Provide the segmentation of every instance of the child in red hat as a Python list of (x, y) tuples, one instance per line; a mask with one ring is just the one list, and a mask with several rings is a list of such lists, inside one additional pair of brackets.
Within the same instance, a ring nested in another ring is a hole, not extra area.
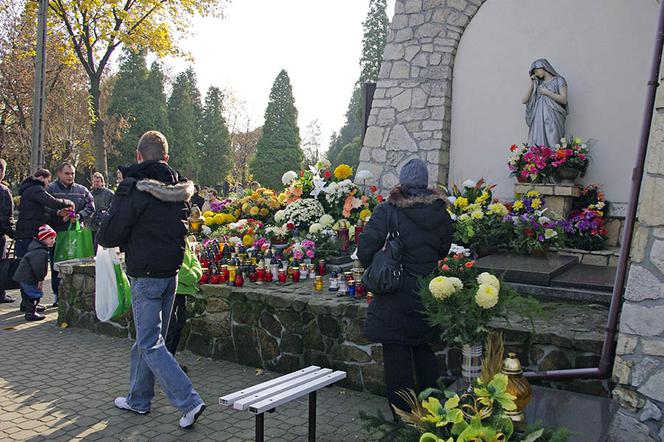
[(28, 321), (34, 321), (43, 320), (45, 316), (35, 311), (43, 294), (42, 285), (48, 271), (48, 249), (52, 247), (55, 243), (57, 234), (49, 225), (45, 224), (39, 228), (37, 236), (29, 245), (26, 253), (22, 258), (20, 263), (14, 275), (14, 280), (20, 283), (21, 287), (28, 298), (28, 303), (26, 307), (25, 319)]

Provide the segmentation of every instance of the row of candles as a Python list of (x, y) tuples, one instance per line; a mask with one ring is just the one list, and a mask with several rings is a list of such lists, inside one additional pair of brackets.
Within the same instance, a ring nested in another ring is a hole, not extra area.
[[(204, 272), (199, 282), (203, 284), (225, 284), (230, 286), (243, 287), (246, 279), (257, 284), (274, 283), (284, 284), (289, 280), (295, 283), (303, 282), (309, 279), (313, 281), (313, 287), (315, 292), (322, 292), (324, 288), (323, 278), (327, 273), (326, 261), (321, 259), (315, 264), (308, 262), (295, 262), (291, 265), (273, 250), (268, 251), (265, 255), (256, 252), (252, 249), (246, 250), (241, 247), (234, 248), (227, 244), (220, 244), (214, 241), (205, 248), (199, 251), (199, 259)], [(372, 293), (367, 293), (361, 282), (363, 270), (358, 267), (349, 272), (345, 272), (340, 275), (333, 273), (329, 276), (329, 292), (336, 292), (338, 296), (348, 296), (354, 299), (365, 299), (371, 303)]]

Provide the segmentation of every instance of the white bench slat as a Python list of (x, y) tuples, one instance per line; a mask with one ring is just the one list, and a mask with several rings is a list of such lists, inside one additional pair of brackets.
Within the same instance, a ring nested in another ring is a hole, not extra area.
[(252, 404), (283, 392), (286, 392), (296, 387), (310, 382), (332, 373), (332, 369), (324, 368), (304, 375), (296, 378), (263, 391), (258, 392), (254, 394), (234, 402), (233, 408), (237, 410), (245, 410)]
[(295, 388), (288, 390), (274, 396), (249, 405), (249, 412), (256, 414), (260, 414), (305, 395), (346, 378), (346, 372), (342, 371), (336, 371), (326, 375), (322, 378), (316, 379), (307, 383), (300, 385)]
[(320, 367), (316, 366), (310, 366), (305, 368), (288, 374), (262, 383), (236, 392), (219, 398), (219, 405), (231, 406), (236, 401), (258, 392), (272, 387), (295, 378), (320, 370)]

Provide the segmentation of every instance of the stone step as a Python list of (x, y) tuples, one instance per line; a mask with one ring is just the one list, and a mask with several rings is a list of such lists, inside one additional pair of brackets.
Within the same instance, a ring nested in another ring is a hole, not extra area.
[(566, 302), (587, 304), (591, 303), (608, 306), (611, 299), (611, 292), (596, 290), (592, 290), (574, 287), (554, 286), (546, 286), (518, 283), (510, 283), (510, 285), (521, 294), (530, 295), (538, 299), (544, 300)]
[(590, 251), (579, 249), (566, 248), (552, 249), (551, 251), (563, 256), (572, 256), (578, 258), (579, 263), (589, 265), (611, 267), (617, 267), (620, 250), (620, 247), (609, 247), (603, 250)]
[(581, 264), (575, 264), (561, 274), (551, 279), (551, 286), (567, 287), (597, 291), (607, 292), (611, 293), (613, 289), (616, 271), (616, 267), (611, 267)]

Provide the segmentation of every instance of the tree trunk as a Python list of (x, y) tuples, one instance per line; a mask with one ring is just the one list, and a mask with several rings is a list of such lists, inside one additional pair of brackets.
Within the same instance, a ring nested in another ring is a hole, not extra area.
[(100, 86), (101, 80), (100, 75), (90, 78), (91, 86), (90, 91), (92, 102), (92, 114), (91, 125), (93, 133), (93, 142), (95, 157), (95, 167), (98, 172), (102, 173), (107, 183), (108, 181), (108, 173), (107, 156), (104, 138), (104, 122), (101, 115), (101, 91)]

